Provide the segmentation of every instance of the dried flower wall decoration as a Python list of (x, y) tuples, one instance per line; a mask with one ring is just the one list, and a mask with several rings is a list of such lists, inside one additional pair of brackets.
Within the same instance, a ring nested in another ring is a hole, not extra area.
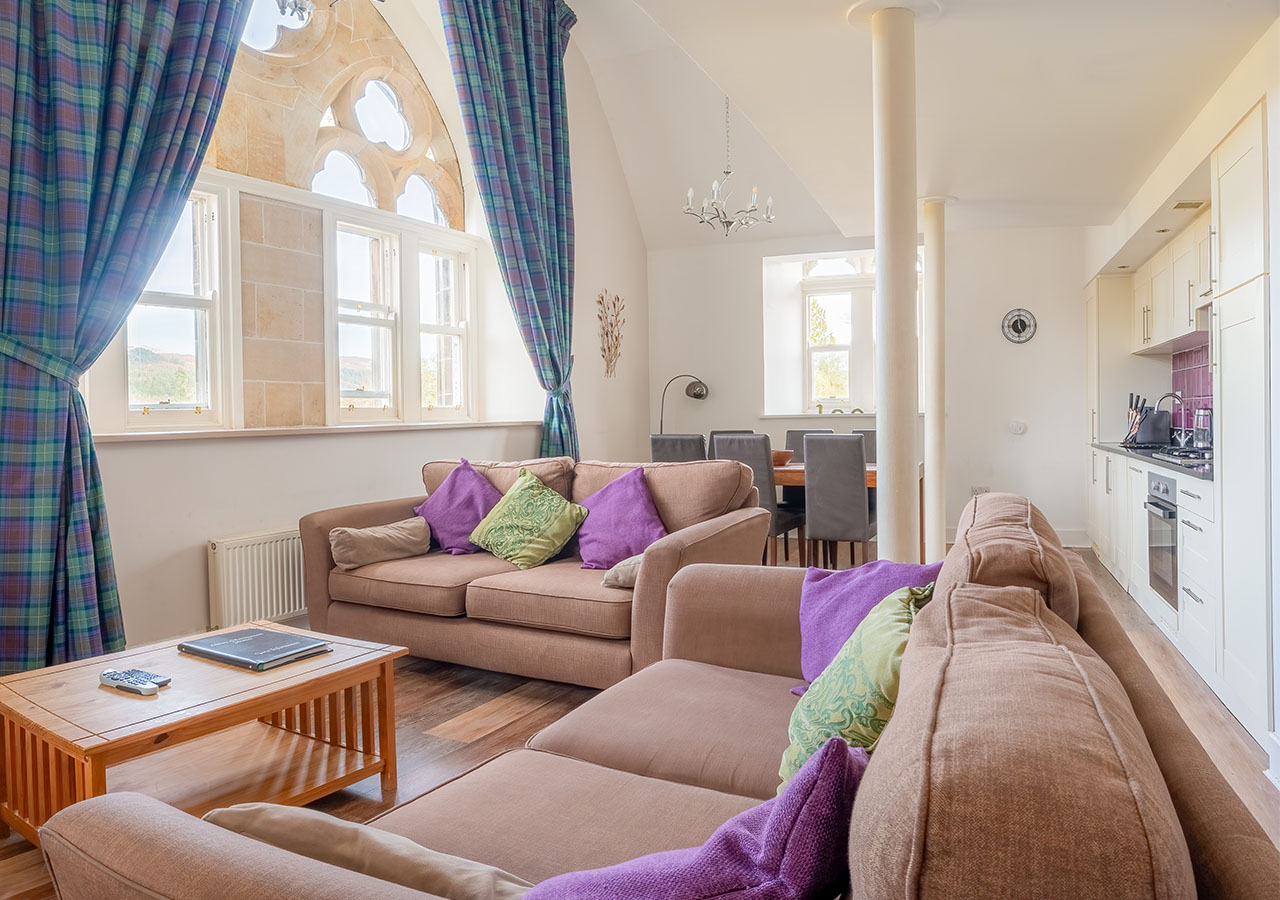
[(612, 378), (616, 376), (616, 365), (621, 353), (622, 329), (626, 321), (623, 316), (625, 301), (617, 294), (610, 295), (607, 289), (597, 296), (597, 313), (601, 355), (605, 363), (605, 378)]

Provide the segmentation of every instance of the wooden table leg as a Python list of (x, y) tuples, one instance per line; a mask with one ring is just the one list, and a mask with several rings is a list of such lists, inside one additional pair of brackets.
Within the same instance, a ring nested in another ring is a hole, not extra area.
[(394, 667), (391, 661), (382, 663), (378, 683), (378, 744), (384, 767), (381, 774), (381, 787), (384, 792), (395, 791), (398, 783), (394, 705)]

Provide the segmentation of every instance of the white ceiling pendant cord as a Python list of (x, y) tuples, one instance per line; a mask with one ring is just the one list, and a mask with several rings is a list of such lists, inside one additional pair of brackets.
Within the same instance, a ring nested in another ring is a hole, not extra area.
[(730, 134), (730, 103), (726, 94), (725, 101), (725, 133), (726, 159), (722, 179), (713, 180), (710, 200), (704, 197), (700, 210), (693, 207), (694, 190), (691, 186), (688, 191), (683, 213), (694, 217), (701, 223), (722, 231), (726, 237), (735, 232), (749, 228), (760, 222), (773, 223), (773, 196), (767, 197), (763, 216), (758, 216), (758, 190), (753, 186), (749, 205), (731, 213), (728, 203), (731, 192), (727, 190), (727, 184), (732, 174)]

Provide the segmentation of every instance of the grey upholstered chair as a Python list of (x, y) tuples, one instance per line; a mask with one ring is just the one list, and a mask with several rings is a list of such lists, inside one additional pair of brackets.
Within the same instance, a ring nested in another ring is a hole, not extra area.
[[(809, 434), (834, 434), (834, 429), (825, 428), (823, 429), (790, 429), (786, 431), (785, 440), (785, 448), (794, 452), (790, 463), (804, 463), (804, 437)], [(794, 509), (802, 509), (805, 503), (804, 486), (783, 486), (781, 490), (782, 498), (781, 502), (782, 506)]]
[(876, 535), (876, 518), (870, 506), (866, 484), (865, 438), (861, 435), (832, 435), (806, 435), (805, 487), (806, 495), (805, 515), (810, 548), (809, 557), (817, 565), (820, 550), (823, 568), (838, 568), (838, 543), (849, 540), (851, 565), (857, 565), (857, 546), (862, 545), (862, 562), (867, 562), (868, 543)]
[(703, 435), (699, 434), (650, 434), (651, 458), (653, 462), (675, 462), (703, 460), (707, 459), (705, 439)]
[(851, 433), (857, 435), (861, 435), (864, 439), (863, 443), (865, 455), (865, 459), (867, 463), (875, 463), (877, 458), (876, 453), (876, 430), (856, 430)]
[(804, 449), (804, 439), (807, 434), (833, 434), (835, 429), (825, 428), (819, 429), (790, 429), (786, 431), (785, 440), (785, 449), (793, 451), (792, 463), (801, 463), (805, 462)]
[(721, 458), (716, 456), (715, 445), (717, 436), (722, 435), (747, 435), (756, 433), (751, 429), (730, 429), (728, 430), (714, 430), (710, 431), (708, 439), (708, 458)]
[(759, 493), (759, 505), (771, 513), (770, 543), (767, 549), (767, 558), (770, 566), (778, 563), (778, 536), (784, 538), (784, 558), (790, 559), (785, 543), (787, 534), (794, 529), (798, 532), (801, 562), (805, 561), (805, 519), (803, 511), (780, 508), (778, 504), (770, 439), (767, 434), (717, 433), (712, 448), (716, 459), (736, 460), (749, 466), (753, 472), (753, 482)]

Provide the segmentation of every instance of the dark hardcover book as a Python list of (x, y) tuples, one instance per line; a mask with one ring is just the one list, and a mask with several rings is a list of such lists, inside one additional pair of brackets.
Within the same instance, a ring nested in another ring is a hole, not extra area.
[(177, 648), (183, 652), (256, 671), (262, 671), (327, 652), (331, 649), (326, 641), (280, 631), (252, 628), (181, 642)]

